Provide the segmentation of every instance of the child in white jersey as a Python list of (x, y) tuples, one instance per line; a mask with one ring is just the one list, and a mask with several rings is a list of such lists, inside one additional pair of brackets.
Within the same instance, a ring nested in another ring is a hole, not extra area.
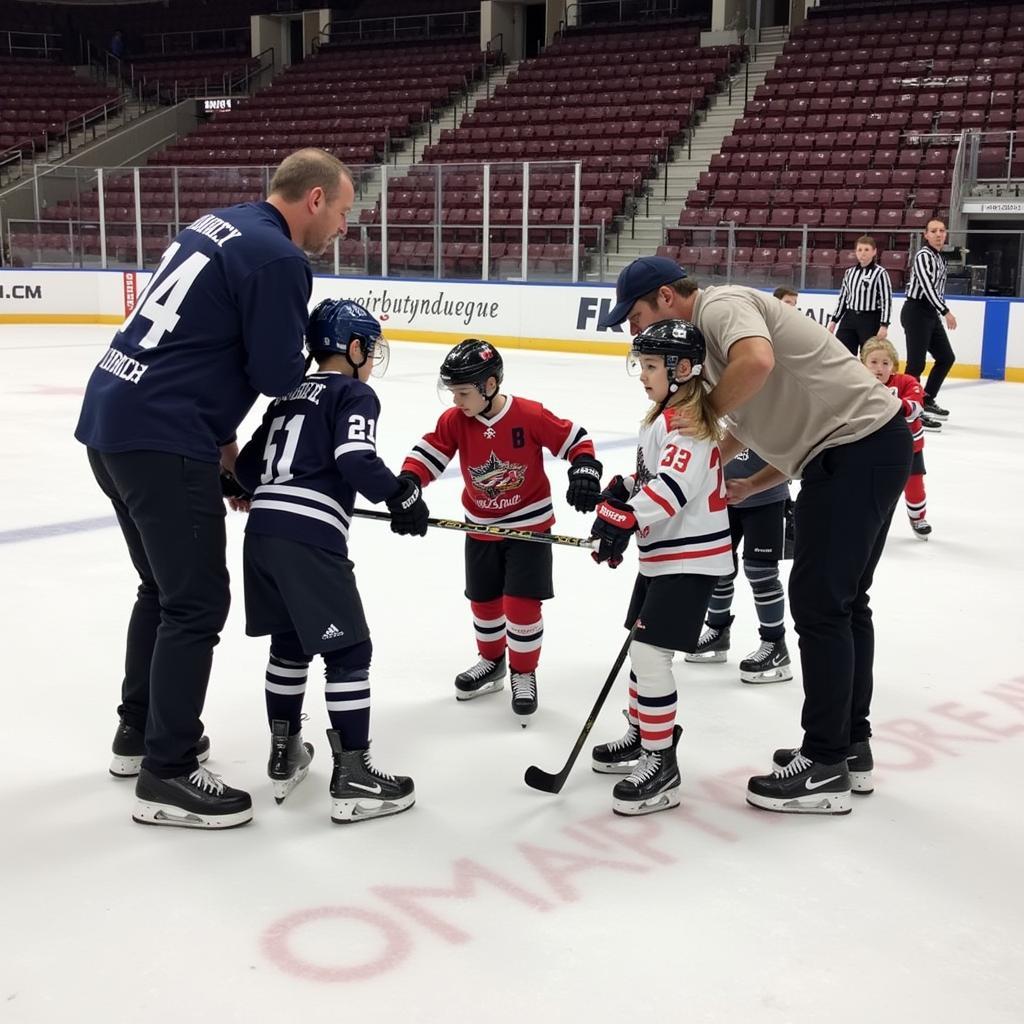
[[(629, 650), (631, 663), (627, 733), (619, 740), (593, 748), (592, 763), (597, 772), (627, 774), (613, 789), (613, 811), (628, 815), (645, 814), (679, 805), (680, 780), (675, 751), (681, 731), (676, 725), (676, 688), (672, 670), (673, 652), (694, 652), (716, 578), (731, 570), (732, 550), (724, 476), (718, 442), (722, 433), (700, 373), (705, 353), (705, 338), (695, 326), (684, 320), (666, 320), (653, 324), (634, 338), (629, 358), (653, 404), (641, 426), (635, 474), (626, 478), (615, 476), (603, 493), (592, 533), (601, 543), (593, 558), (614, 568), (620, 564), (631, 534), (638, 533), (639, 568), (625, 624), (636, 631)], [(676, 416), (682, 411), (690, 424), (685, 435), (676, 428)]]

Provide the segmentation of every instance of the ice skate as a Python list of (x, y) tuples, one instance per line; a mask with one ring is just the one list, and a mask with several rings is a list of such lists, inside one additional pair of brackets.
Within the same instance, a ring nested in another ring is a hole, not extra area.
[(330, 785), (332, 800), (331, 820), (337, 823), (349, 823), (397, 814), (409, 809), (416, 802), (412, 778), (385, 774), (372, 766), (369, 749), (344, 750), (340, 735), (336, 730), (326, 730), (334, 761), (334, 768)]
[[(111, 775), (117, 778), (132, 778), (138, 776), (145, 753), (144, 733), (125, 722), (122, 717), (112, 744), (113, 757), (109, 769)], [(197, 759), (201, 764), (210, 757), (210, 743), (208, 737), (202, 735), (197, 745)]]
[(685, 661), (691, 663), (719, 663), (727, 661), (727, 653), (730, 647), (730, 626), (715, 627), (708, 625), (700, 637), (697, 647), (693, 652), (685, 654)]
[(268, 776), (271, 780), (275, 801), (280, 805), (296, 786), (306, 777), (314, 752), (311, 744), (302, 741), (301, 731), (293, 736), (289, 736), (289, 723), (285, 720), (274, 719), (271, 724), (271, 749), (267, 768)]
[(536, 672), (521, 673), (512, 671), (511, 680), (512, 698), (511, 703), (513, 712), (520, 717), (520, 724), (525, 728), (527, 724), (526, 717), (532, 715), (536, 712), (538, 704)]
[(682, 731), (681, 727), (675, 725), (671, 747), (653, 752), (642, 748), (636, 767), (613, 787), (613, 813), (625, 816), (637, 816), (665, 810), (680, 805), (679, 789), (681, 781), (676, 758), (676, 750)]
[(226, 829), (244, 824), (252, 819), (251, 799), (248, 793), (226, 786), (220, 777), (201, 766), (190, 774), (168, 779), (160, 778), (141, 768), (136, 785), (136, 804), (132, 816), (136, 823), (206, 829)]
[(927, 541), (932, 531), (931, 525), (923, 517), (916, 519), (910, 519), (910, 524), (915, 536), (922, 540)]
[[(851, 745), (846, 758), (847, 769), (849, 773), (851, 792), (863, 795), (871, 794), (874, 788), (872, 780), (873, 760), (869, 739)], [(801, 751), (797, 749), (783, 748), (775, 751), (773, 758), (773, 769), (784, 770)]]
[(790, 659), (784, 638), (774, 640), (764, 640), (756, 651), (747, 656), (740, 664), (740, 677), (743, 682), (754, 684), (778, 682), (791, 680), (793, 676)]
[(639, 729), (630, 721), (628, 711), (623, 710), (623, 714), (626, 718), (628, 727), (624, 736), (608, 743), (594, 746), (592, 750), (592, 767), (595, 772), (606, 774), (629, 774), (635, 767), (641, 755), (641, 747)]
[[(850, 813), (852, 808), (850, 776), (846, 761), (828, 765), (810, 761), (799, 749), (791, 750), (782, 749), (775, 752), (773, 770), (770, 775), (752, 777), (748, 783), (746, 798), (748, 803), (759, 808), (778, 812), (841, 815)], [(786, 764), (779, 764), (779, 758), (786, 760)]]
[(506, 672), (506, 659), (504, 653), (496, 660), (482, 658), (473, 666), (455, 677), (456, 699), (462, 701), (468, 700), (503, 689)]

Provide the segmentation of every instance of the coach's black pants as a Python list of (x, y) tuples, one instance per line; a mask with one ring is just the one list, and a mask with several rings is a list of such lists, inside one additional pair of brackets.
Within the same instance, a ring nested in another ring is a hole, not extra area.
[(907, 353), (906, 373), (920, 379), (925, 367), (926, 355), (932, 355), (934, 362), (924, 388), (926, 396), (935, 399), (949, 371), (955, 363), (955, 357), (949, 339), (937, 312), (929, 303), (923, 300), (906, 299), (901, 312), (901, 323), (905, 332)]
[(142, 766), (160, 777), (171, 778), (193, 771), (197, 765), (196, 745), (204, 729), (200, 720), (212, 663), (212, 654), (229, 609), (229, 582), (226, 564), (225, 510), (221, 494), (218, 465), (170, 454), (146, 451), (112, 454), (87, 451), (95, 478), (112, 503), (135, 568), (141, 580), (128, 628), (125, 670), (119, 713), (129, 724), (145, 732), (146, 754)]
[(806, 757), (831, 765), (845, 759), (849, 745), (870, 737), (869, 715), (873, 685), (874, 634), (868, 594), (876, 565), (882, 553), (893, 510), (908, 478), (912, 455), (912, 436), (900, 414), (865, 439), (823, 451), (805, 467), (795, 508), (795, 555), (789, 583), (790, 607), (799, 641), (805, 697), (802, 719), (804, 737), (801, 747)]
[(859, 354), (860, 347), (870, 338), (877, 334), (880, 323), (881, 315), (880, 311), (870, 312), (858, 312), (848, 311), (843, 316), (836, 328), (836, 337), (856, 358)]

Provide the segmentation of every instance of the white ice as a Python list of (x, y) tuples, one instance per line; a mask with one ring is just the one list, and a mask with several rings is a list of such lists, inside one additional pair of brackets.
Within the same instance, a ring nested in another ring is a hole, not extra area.
[[(719, 1022), (1015, 1022), (1024, 1021), (1024, 823), (1019, 792), (1024, 741), (1024, 623), (1021, 619), (1024, 385), (950, 380), (941, 397), (953, 412), (943, 433), (926, 437), (931, 541), (915, 540), (900, 505), (872, 594), (877, 634), (875, 721), (876, 791), (844, 818), (780, 816), (744, 804), (745, 777), (768, 768), (773, 747), (800, 742), (801, 680), (759, 688), (739, 683), (737, 661), (758, 643), (747, 584), (738, 582), (730, 663), (695, 667), (678, 660), (683, 807), (636, 821), (611, 815), (611, 778), (591, 773), (586, 748), (561, 796), (542, 795), (523, 786), (525, 766), (561, 767), (619, 647), (634, 560), (613, 573), (576, 549), (556, 550), (556, 599), (546, 604), (539, 712), (525, 731), (510, 714), (508, 693), (457, 704), (451, 678), (475, 659), (458, 535), (433, 530), (425, 540), (393, 537), (381, 523), (357, 522), (351, 549), (374, 637), (372, 751), (379, 767), (415, 777), (418, 804), (401, 817), (344, 827), (329, 822), (329, 764), (319, 670), (310, 676), (306, 735), (318, 748), (309, 779), (279, 808), (264, 772), (268, 746), (262, 688), (267, 642), (244, 637), (240, 586), (243, 516), (228, 519), (235, 604), (216, 657), (204, 718), (214, 748), (209, 767), (254, 795), (255, 822), (222, 834), (133, 825), (133, 786), (106, 774), (123, 662), (124, 629), (136, 586), (122, 539), (73, 434), (82, 386), (111, 333), (109, 328), (0, 327), (0, 620), (3, 624), (0, 1017), (4, 1022), (355, 1021), (449, 1022), (682, 1021)], [(620, 359), (507, 351), (507, 390), (539, 400), (590, 429), (608, 471), (628, 470), (645, 398)], [(381, 451), (392, 467), (441, 412), (434, 385), (440, 347), (394, 344), (390, 373), (381, 383)], [(549, 462), (561, 533), (585, 534), (589, 521), (564, 505), (565, 466)], [(433, 515), (458, 515), (460, 483), (454, 471), (426, 492)], [(621, 734), (624, 675), (593, 729), (596, 742)]]

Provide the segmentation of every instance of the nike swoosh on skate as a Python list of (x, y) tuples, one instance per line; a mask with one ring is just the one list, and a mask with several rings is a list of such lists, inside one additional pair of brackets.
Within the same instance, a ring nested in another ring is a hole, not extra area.
[(806, 789), (813, 791), (833, 781), (838, 781), (841, 777), (840, 774), (817, 782), (813, 782), (809, 779), (805, 781), (805, 785)]
[(358, 788), (374, 794), (379, 794), (383, 791), (379, 783), (374, 786), (372, 786), (349, 782), (349, 786), (353, 788)]

